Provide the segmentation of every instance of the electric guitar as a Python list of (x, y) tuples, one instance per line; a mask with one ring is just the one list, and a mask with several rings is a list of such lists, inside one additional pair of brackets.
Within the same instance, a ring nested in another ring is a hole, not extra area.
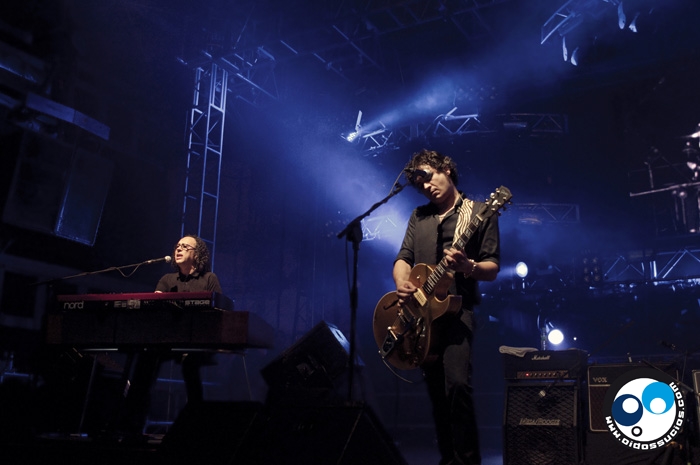
[[(431, 362), (438, 356), (432, 352), (434, 341), (432, 330), (434, 321), (447, 314), (455, 314), (461, 307), (461, 296), (447, 294), (454, 279), (454, 272), (447, 266), (444, 257), (438, 265), (417, 264), (411, 271), (409, 279), (418, 289), (411, 300), (403, 305), (399, 305), (398, 297), (395, 291), (385, 294), (376, 305), (373, 318), (373, 329), (380, 356), (397, 368), (404, 370), (414, 369)], [(483, 206), (472, 218), (465, 232), (454, 241), (452, 246), (462, 252), (474, 232), (483, 221), (496, 213), (508, 203), (512, 197), (508, 188), (501, 186), (492, 193)]]

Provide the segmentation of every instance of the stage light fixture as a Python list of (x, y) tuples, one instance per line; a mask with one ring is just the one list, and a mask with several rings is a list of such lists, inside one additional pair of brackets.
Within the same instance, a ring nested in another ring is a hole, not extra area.
[(341, 137), (346, 140), (346, 141), (351, 143), (358, 139), (358, 135), (359, 137), (360, 133), (356, 131), (355, 130), (347, 135), (342, 135), (341, 133)]
[(578, 66), (578, 59), (579, 51), (579, 47), (576, 47), (573, 52), (571, 58), (571, 64), (575, 66)]
[(626, 20), (626, 16), (624, 12), (623, 6), (623, 2), (618, 3), (618, 25), (621, 31), (625, 28)]
[(633, 19), (629, 25), (628, 27), (630, 31), (634, 32), (632, 33), (637, 33), (638, 31), (636, 24), (637, 18), (639, 17), (639, 13), (636, 13)]
[(526, 263), (522, 262), (518, 262), (515, 268), (515, 272), (517, 276), (523, 279), (527, 277), (528, 273), (528, 267)]
[(595, 285), (603, 283), (604, 276), (601, 264), (599, 257), (592, 255), (587, 255), (589, 256), (584, 256), (582, 261), (583, 267), (583, 282), (589, 285)]
[(564, 335), (562, 331), (554, 326), (551, 322), (547, 326), (548, 330), (547, 331), (547, 338), (548, 342), (555, 346), (561, 344), (564, 339)]
[[(699, 130), (690, 135), (691, 138), (700, 138), (700, 130)], [(700, 124), (698, 124), (698, 128), (700, 128)]]
[(347, 134), (341, 134), (341, 137), (350, 143), (354, 142), (358, 139), (362, 132), (361, 120), (362, 116), (362, 111), (360, 110), (357, 117), (354, 130), (346, 135)]

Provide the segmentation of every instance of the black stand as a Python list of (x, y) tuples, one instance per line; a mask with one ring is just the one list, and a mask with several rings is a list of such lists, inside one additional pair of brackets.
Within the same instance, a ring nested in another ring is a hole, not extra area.
[[(123, 277), (131, 277), (141, 265), (147, 265), (164, 261), (171, 262), (171, 257), (167, 256), (162, 258), (148, 260), (135, 264), (109, 267), (101, 270), (85, 272), (77, 274), (34, 283), (33, 286), (45, 284), (49, 284), (70, 279), (106, 273), (112, 271), (118, 271)], [(96, 355), (93, 358), (91, 372), (89, 378), (78, 427), (78, 436), (82, 436), (84, 432), (84, 427), (95, 378), (98, 359)], [(133, 356), (129, 355), (126, 368), (123, 373), (123, 386), (126, 386), (128, 373), (131, 367)], [(130, 273), (125, 274), (122, 271), (129, 268), (133, 268)]]
[(350, 222), (337, 236), (340, 239), (347, 235), (347, 240), (353, 242), (353, 270), (352, 287), (350, 293), (351, 312), (350, 333), (350, 349), (349, 358), (350, 368), (348, 384), (348, 402), (352, 402), (353, 392), (354, 375), (356, 364), (356, 323), (358, 300), (357, 277), (359, 246), (363, 236), (361, 226), (361, 221), (380, 206), (403, 190), (407, 186), (396, 183), (392, 191), (389, 195), (373, 205), (370, 209)]
[[(679, 442), (674, 441), (669, 443), (663, 448), (659, 452), (649, 463), (653, 464), (661, 457), (660, 465), (670, 465), (673, 461), (673, 456), (680, 453), (684, 462), (692, 463), (692, 452), (690, 448), (689, 433), (688, 429), (691, 425), (686, 416), (686, 424), (679, 436)], [(684, 383), (683, 379), (687, 358), (695, 352), (687, 350), (682, 351), (674, 344), (669, 343), (665, 341), (660, 341), (662, 345), (674, 351), (680, 352), (683, 359), (683, 368), (678, 376), (675, 380), (678, 385), (685, 391), (688, 396), (692, 396), (694, 402), (689, 405), (696, 406), (700, 403), (700, 394), (690, 386)], [(646, 365), (653, 369), (663, 373), (666, 373), (662, 368), (646, 360), (640, 360)], [(700, 419), (696, 419), (697, 424)], [(695, 427), (698, 427), (696, 423)]]

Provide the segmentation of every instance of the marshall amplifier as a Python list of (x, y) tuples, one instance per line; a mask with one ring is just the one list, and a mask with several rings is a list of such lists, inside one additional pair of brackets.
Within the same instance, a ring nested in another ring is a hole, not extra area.
[(520, 381), (511, 383), (506, 386), (504, 417), (504, 465), (579, 465), (582, 457), (582, 436), (579, 424), (580, 413), (579, 386), (576, 380), (538, 382)]
[(552, 350), (538, 350), (521, 353), (516, 352), (508, 353), (506, 348), (502, 350), (504, 357), (505, 380), (538, 380), (557, 379), (562, 380), (583, 378), (587, 365), (587, 353), (581, 350), (573, 349), (556, 351)]

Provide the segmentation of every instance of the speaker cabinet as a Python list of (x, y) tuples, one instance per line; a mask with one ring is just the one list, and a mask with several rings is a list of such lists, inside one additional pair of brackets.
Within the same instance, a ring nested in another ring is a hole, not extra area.
[(112, 177), (114, 163), (101, 155), (84, 150), (50, 137), (28, 131), (24, 133), (19, 149), (19, 156), (3, 213), (3, 221), (20, 227), (51, 234), (92, 246), (95, 240)]
[(228, 403), (204, 402), (184, 409), (161, 444), (163, 462), (172, 465), (198, 464), (215, 465), (265, 465), (269, 464), (340, 465), (408, 465), (396, 446), (377, 420), (371, 410), (364, 405), (269, 408), (256, 403)]
[(305, 388), (313, 388), (328, 389), (333, 388), (337, 379), (347, 371), (349, 359), (349, 343), (341, 331), (333, 325), (322, 321), (260, 371), (270, 389)]
[(596, 432), (586, 431), (585, 459), (585, 463), (592, 465), (637, 465), (676, 464), (679, 462), (664, 462), (660, 457), (666, 450), (662, 450), (645, 451), (633, 449), (620, 443), (610, 432)]
[(162, 441), (160, 449), (164, 463), (175, 465), (205, 464), (212, 465), (239, 463), (242, 456), (248, 453), (247, 445), (258, 437), (266, 419), (263, 405), (258, 402), (201, 402), (194, 404), (186, 404)]
[[(640, 363), (627, 363), (625, 364), (612, 364), (590, 365), (588, 368), (588, 407), (589, 429), (593, 432), (608, 432), (604, 414), (603, 404), (608, 388), (618, 377), (631, 370), (643, 368), (649, 368), (649, 365)], [(671, 376), (677, 379), (677, 370), (674, 364), (664, 363), (655, 366)]]
[(578, 465), (581, 459), (581, 434), (579, 424), (580, 408), (578, 383), (574, 381), (552, 381), (543, 383), (527, 382), (512, 383), (506, 386), (504, 417), (504, 465)]
[(258, 464), (280, 464), (331, 465), (407, 465), (390, 436), (386, 433), (373, 413), (368, 407), (361, 405), (347, 406), (320, 406), (308, 408), (293, 407), (276, 409), (271, 412), (263, 432), (251, 446), (250, 450), (252, 454), (246, 457), (244, 463), (251, 465)]

